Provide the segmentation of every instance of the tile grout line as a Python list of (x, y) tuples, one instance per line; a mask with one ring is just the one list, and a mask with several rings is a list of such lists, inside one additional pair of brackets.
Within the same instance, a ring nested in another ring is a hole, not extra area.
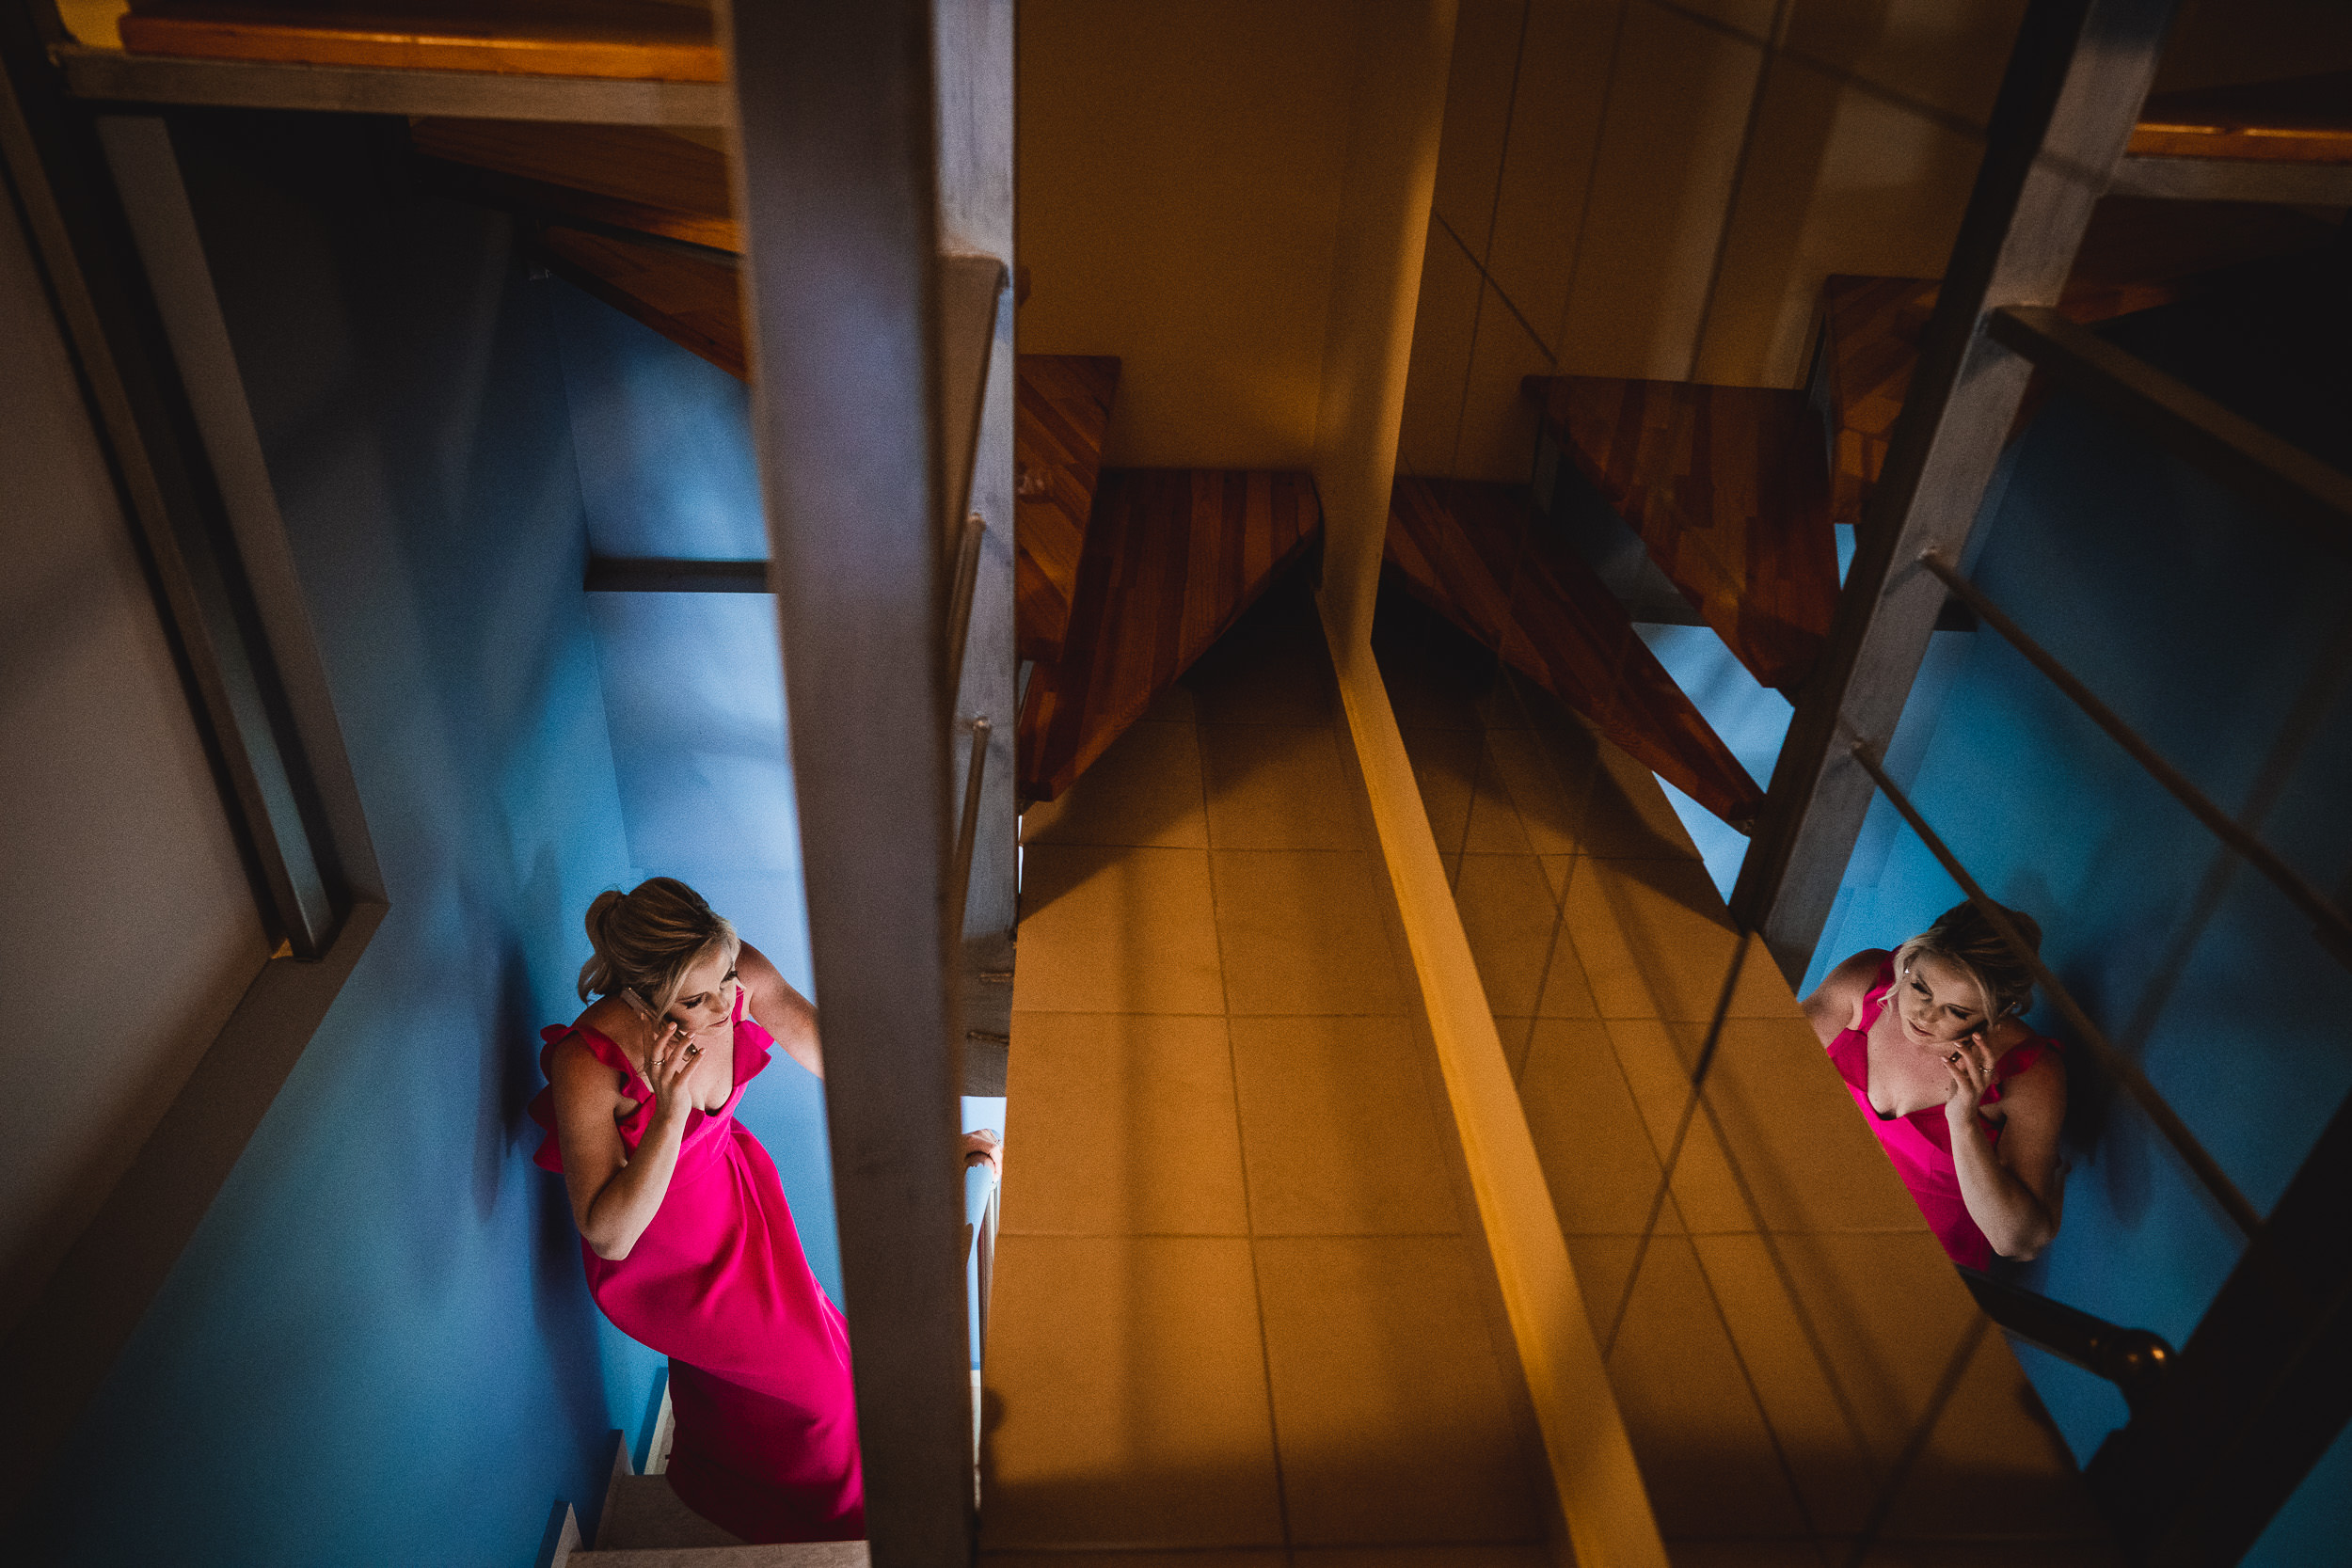
[[(1502, 147), (1499, 151), (1488, 205), (1487, 230), (1484, 251), (1474, 255), (1440, 215), (1439, 222), (1470, 256), (1479, 278), (1479, 295), (1473, 309), (1468, 350), (1464, 363), (1462, 388), (1446, 464), (1449, 472), (1459, 469), (1461, 438), (1467, 421), (1470, 384), (1485, 313), (1486, 294), (1493, 287), (1486, 269), (1494, 230), (1499, 220), (1503, 169), (1507, 162), (1510, 130), (1516, 107), (1516, 93), (1524, 53), (1525, 38), (1534, 0), (1521, 0), (1521, 12), (1503, 122)], [(1438, 215), (1433, 197), (1432, 216)]]
[(1729, 249), (1742, 189), (1766, 96), (1779, 55), (1778, 44), (1768, 40), (1779, 39), (1790, 0), (1777, 0), (1763, 47), (1729, 186), (1727, 190), (1707, 284), (1692, 329), (1692, 344), (1683, 381), (1695, 382)]
[(1555, 340), (1562, 354), (1565, 352), (1568, 327), (1581, 261), (1585, 252), (1593, 204), (1593, 196), (1607, 138), (1609, 116), (1614, 95), (1628, 13), (1634, 0), (1618, 0), (1617, 15), (1610, 45), (1609, 65), (1597, 112), (1593, 149), (1587, 163), (1576, 230)]
[(1245, 1250), (1248, 1256), (1266, 1402), (1270, 1453), (1282, 1550), (1287, 1560), (1294, 1544), (1280, 1435), (1280, 1423), (1276, 1408), (1270, 1346), (1265, 1319), (1264, 1293), (1257, 1248), (1257, 1226), (1248, 1171), (1248, 1140), (1240, 1112), (1241, 1076), (1232, 1028), (1230, 994), (1224, 971), (1216, 866), (1216, 836), (1211, 824), (1207, 763), (1196, 712), (1193, 734), (1201, 784), (1201, 805), (1211, 897), (1212, 934), (1218, 955), (1218, 985), (1225, 1010), (1229, 1080), (1232, 1083), (1233, 1122), (1246, 1227)]
[[(1694, 1240), (1690, 1243), (1692, 1259), (1733, 1359), (1764, 1430), (1798, 1515), (1817, 1543), (1821, 1535), (1775, 1422), (1772, 1418), (1712, 1276)], [(1727, 966), (1707, 1037), (1692, 1073), (1692, 1083), (1670, 1156), (1663, 1164), (1659, 1196), (1661, 1202), (1670, 1189), (1694, 1114), (1703, 1103), (1706, 1082), (1717, 1053), (1752, 942), (1743, 933)], [(1709, 1124), (1721, 1145), (1723, 1138), (1710, 1109)], [(1737, 1170), (1737, 1159), (1725, 1148), (1725, 1162)], [(1760, 1227), (1763, 1216), (1751, 1205), (1751, 1216)], [(1654, 1233), (1657, 1212), (1654, 1208), (1651, 1226)], [(1642, 1247), (1645, 1250), (1650, 1241), (1646, 1234)], [(1743, 1196), (1748, 1189), (1741, 1179)]]

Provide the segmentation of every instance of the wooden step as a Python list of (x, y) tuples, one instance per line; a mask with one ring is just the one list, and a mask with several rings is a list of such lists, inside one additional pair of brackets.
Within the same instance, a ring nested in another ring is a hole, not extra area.
[(1320, 537), (1322, 518), (1311, 478), (1307, 473), (1203, 469), (1113, 469), (1101, 472), (1061, 658), (1034, 671), (1018, 734), (1018, 789), (1025, 800), (1054, 800), (1146, 710), (1281, 573), (1304, 557)]
[(1517, 486), (1464, 481), (1400, 478), (1393, 490), (1385, 556), (1411, 592), (1591, 722), (1614, 744), (1735, 828), (1749, 832), (1762, 804), (1762, 792), (1637, 634), (1626, 610), (1579, 556), (1548, 538), (1549, 530)]
[(596, 1549), (600, 1554), (625, 1549), (736, 1546), (745, 1544), (740, 1539), (692, 1511), (675, 1495), (665, 1474), (613, 1477), (597, 1524)]
[(726, 75), (709, 7), (656, 0), (136, 0), (119, 24), (124, 50), (137, 54), (316, 65), (720, 83)]
[(1116, 356), (1023, 355), (1017, 361), (1016, 462), (1016, 633), (1019, 657), (1050, 666), (1061, 659), (1120, 365)]
[(724, 262), (579, 230), (550, 226), (532, 241), (535, 255), (558, 276), (663, 335), (736, 377), (749, 380), (738, 271)]
[[(2249, 286), (2267, 262), (2309, 253), (2331, 243), (2337, 226), (2291, 208), (2254, 203), (2110, 197), (2098, 203), (2058, 304), (2071, 320), (2087, 325), (2176, 302), (2224, 288)], [(1832, 275), (1822, 286), (1822, 349), (1818, 362), (1825, 407), (1833, 429), (1831, 516), (1837, 524), (1856, 524), (1883, 464), (1939, 288), (1935, 280)], [(2021, 408), (2012, 436), (2029, 421), (2046, 389), (2038, 379)]]
[(723, 133), (615, 125), (422, 119), (410, 123), (410, 143), (445, 190), (535, 214), (570, 216), (731, 252), (742, 250), (740, 229), (733, 214), (730, 173)]
[(552, 1568), (867, 1568), (870, 1560), (867, 1543), (862, 1542), (744, 1544), (726, 1546), (624, 1548), (612, 1550), (574, 1551)]
[(2352, 71), (2150, 95), (2126, 149), (2131, 155), (2209, 158), (2269, 162), (2352, 163)]
[(1586, 480), (1641, 537), (1651, 558), (1761, 684), (1792, 691), (1809, 671), (1826, 640), (1838, 591), (1821, 423), (1802, 391), (1591, 377), (1529, 378), (1549, 431)]

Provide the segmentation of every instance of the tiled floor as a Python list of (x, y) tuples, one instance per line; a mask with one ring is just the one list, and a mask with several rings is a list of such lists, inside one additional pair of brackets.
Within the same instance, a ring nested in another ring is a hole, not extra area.
[[(1418, 1000), (1310, 604), (1295, 592), (1261, 607), (1061, 800), (1030, 811), (1009, 1093), (1009, 1161), (987, 1366), (983, 1541), (990, 1562), (1261, 1568), (1535, 1568), (1550, 1504)], [(1471, 651), (1382, 626), (1383, 670), (1652, 1501), (1677, 1566), (2106, 1562), (2109, 1559), (2071, 1464), (2000, 1336), (1988, 1330), (1864, 1128), (1775, 970), (1758, 957), (1725, 989), (1738, 941), (1692, 847), (1651, 777), (1538, 697), (1501, 686)], [(1724, 1012), (1703, 1094), (1690, 1084), (1719, 1003)]]
[[(1847, 1564), (1863, 1539), (1866, 1563), (2109, 1560), (2071, 1461), (2000, 1336), (1988, 1330), (1864, 1125), (1774, 967), (1756, 952), (1724, 993), (1738, 940), (1715, 889), (1653, 778), (1408, 600), (1384, 595), (1375, 647), (1456, 897), (1656, 1513), (1676, 1564)], [(1691, 1077), (1720, 1002), (1725, 1015), (1703, 1094), (1692, 1096)]]
[[(1491, 1266), (1466, 1220), (1448, 1115), (1427, 1042), (1311, 601), (1294, 589), (1264, 602), (1061, 800), (1029, 812), (1007, 1108), (1009, 1156), (986, 1365), (982, 1538), (991, 1563), (1244, 1565), (1248, 1568), (1530, 1568), (1545, 1561), (1541, 1456), (1530, 1450), (1518, 1368), (1496, 1333)], [(1530, 1018), (1536, 1012), (1545, 955), (1522, 962)], [(1524, 908), (1552, 907), (1541, 875), (1518, 890)]]

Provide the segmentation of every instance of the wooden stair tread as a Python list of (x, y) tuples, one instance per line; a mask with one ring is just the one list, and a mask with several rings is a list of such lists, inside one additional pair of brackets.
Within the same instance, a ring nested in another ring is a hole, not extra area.
[(1762, 685), (1792, 690), (1817, 659), (1834, 617), (1838, 586), (1820, 424), (1803, 391), (1592, 377), (1537, 378), (1546, 425), (1582, 474), (1639, 534), (1652, 559)]
[(462, 168), (446, 170), (463, 193), (504, 200), (532, 211), (573, 216), (732, 252), (742, 249), (740, 229), (733, 214), (729, 163), (719, 138), (640, 126), (421, 119), (410, 124), (411, 145), (419, 154)]
[(1019, 657), (1050, 665), (1060, 659), (1068, 629), (1121, 361), (1114, 356), (1022, 355), (1017, 361), (1016, 449), (1016, 622)]
[(1017, 750), (1020, 794), (1030, 800), (1051, 800), (1059, 794), (1199, 658), (1262, 593), (1320, 538), (1322, 518), (1311, 478), (1307, 473), (1206, 469), (1113, 469), (1101, 472), (1062, 656), (1057, 664), (1036, 668), (1020, 721)]
[(645, 325), (736, 377), (749, 380), (738, 272), (723, 262), (573, 230), (548, 228), (538, 235), (534, 249), (549, 268), (565, 280)]
[[(2058, 304), (2071, 320), (2087, 325), (2184, 300), (2243, 278), (2247, 268), (2326, 245), (2335, 227), (2290, 208), (2232, 201), (2191, 202), (2117, 196), (2098, 203)], [(1831, 508), (1836, 523), (1858, 523), (1867, 494), (1881, 473), (1939, 285), (1936, 280), (1833, 276), (1824, 280), (1823, 296), (1828, 408), (1835, 428)], [(2028, 421), (2042, 394), (2036, 389), (2021, 409), (2016, 429)]]
[(2218, 158), (2273, 162), (2352, 163), (2352, 71), (2153, 95), (2144, 104), (2126, 150), (2132, 155)]
[(131, 53), (303, 64), (700, 82), (724, 81), (724, 65), (708, 8), (653, 0), (315, 0), (301, 4), (251, 0), (136, 0), (119, 24), (123, 47)]
[(1763, 793), (1637, 634), (1627, 611), (1585, 562), (1564, 546), (1552, 544), (1518, 487), (1480, 482), (1399, 478), (1393, 489), (1385, 556), (1411, 592), (1590, 721), (1614, 744), (1723, 819), (1746, 832), (1762, 807)]

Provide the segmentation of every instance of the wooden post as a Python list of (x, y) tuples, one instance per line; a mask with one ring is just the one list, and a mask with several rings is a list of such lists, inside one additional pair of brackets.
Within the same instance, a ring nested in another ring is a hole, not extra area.
[(2090, 217), (2126, 146), (2169, 26), (2174, 0), (2035, 0), (2021, 28), (1994, 114), (1985, 153), (1883, 474), (1868, 502), (1829, 646), (1801, 690), (1755, 838), (1733, 892), (1732, 911), (1743, 926), (1759, 931), (1785, 976), (1800, 982), (1833, 905), (1874, 790), (1851, 757), (1857, 739), (1883, 752), (1894, 735), (1947, 592), (1917, 562), (1929, 548), (1961, 560), (2031, 371), (2029, 360), (1986, 335), (1985, 321), (1998, 307), (2056, 305)]
[(952, 484), (943, 467), (934, 66), (931, 7), (923, 0), (870, 0), (857, 6), (745, 5), (729, 8), (727, 38), (740, 135), (737, 200), (746, 238), (754, 418), (780, 626), (826, 1066), (829, 1124), (848, 1318), (852, 1340), (872, 1561), (880, 1568), (961, 1564), (970, 1557), (973, 1508), (957, 1104), (959, 1035), (944, 889), (949, 847), (950, 707), (942, 657), (948, 565), (941, 510)]

